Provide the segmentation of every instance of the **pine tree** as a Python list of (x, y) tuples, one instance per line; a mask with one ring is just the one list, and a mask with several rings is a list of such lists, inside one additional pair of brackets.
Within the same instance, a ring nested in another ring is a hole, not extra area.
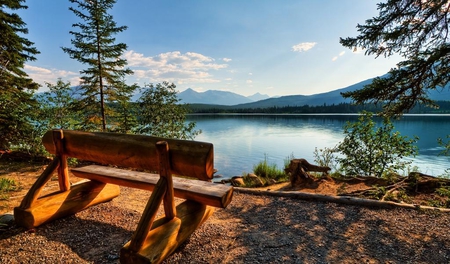
[[(71, 42), (75, 48), (70, 48), (64, 47), (63, 51), (67, 53), (72, 58), (88, 66), (88, 68), (81, 71), (81, 87), (83, 91), (83, 98), (80, 102), (85, 114), (84, 129), (98, 129), (97, 126), (101, 123), (101, 130), (106, 131), (107, 126), (106, 115), (114, 115), (112, 108), (108, 107), (108, 103), (115, 103), (121, 100), (129, 100), (130, 96), (122, 96), (125, 94), (133, 94), (128, 91), (135, 89), (135, 86), (126, 86), (123, 81), (125, 76), (133, 73), (129, 68), (125, 68), (128, 62), (120, 57), (127, 48), (127, 45), (123, 43), (114, 44), (115, 40), (114, 35), (127, 29), (126, 26), (117, 26), (113, 18), (107, 11), (112, 8), (116, 1), (114, 0), (70, 0), (70, 2), (78, 5), (78, 9), (70, 7), (71, 11), (83, 21), (72, 25), (73, 27), (78, 28), (80, 32), (70, 31), (74, 38)], [(125, 88), (128, 92), (121, 92)]]
[(371, 55), (388, 57), (397, 54), (405, 58), (395, 68), (391, 69), (387, 76), (375, 78), (372, 84), (366, 86), (360, 90), (344, 93), (343, 96), (352, 98), (355, 102), (361, 104), (367, 102), (379, 103), (383, 104), (383, 110), (386, 115), (398, 115), (408, 111), (418, 104), (423, 104), (431, 106), (437, 106), (428, 96), (429, 89), (449, 89), (450, 77), (450, 55), (449, 30), (450, 18), (449, 14), (450, 4), (448, 0), (388, 0), (378, 4), (379, 16), (366, 20), (365, 25), (356, 25), (359, 32), (357, 37), (340, 39), (341, 45), (354, 49), (364, 48), (366, 55)]
[(19, 145), (24, 137), (29, 134), (32, 128), (28, 118), (29, 113), (36, 103), (32, 96), (34, 91), (39, 87), (23, 70), (25, 62), (35, 60), (34, 55), (39, 54), (38, 50), (32, 45), (35, 44), (23, 36), (29, 32), (25, 23), (18, 14), (6, 12), (28, 8), (21, 3), (25, 0), (4, 0), (0, 2), (0, 148), (8, 148)]

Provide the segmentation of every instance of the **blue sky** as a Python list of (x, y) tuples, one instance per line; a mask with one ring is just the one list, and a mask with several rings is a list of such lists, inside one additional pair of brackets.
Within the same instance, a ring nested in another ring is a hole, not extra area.
[[(388, 58), (365, 56), (363, 52), (354, 52), (339, 45), (339, 37), (357, 36), (356, 25), (377, 14), (376, 5), (378, 1), (362, 0), (230, 0), (226, 1), (196, 0), (163, 0), (159, 1), (139, 0), (132, 1), (118, 0), (111, 13), (119, 26), (126, 25), (129, 29), (116, 35), (117, 41), (126, 43), (128, 48), (124, 55), (135, 74), (127, 78), (127, 83), (137, 83), (141, 85), (166, 81), (174, 82), (180, 92), (190, 87), (197, 91), (216, 90), (229, 91), (248, 96), (258, 92), (272, 96), (321, 93), (342, 88), (367, 79), (384, 74), (399, 61), (398, 57)], [(40, 52), (36, 61), (26, 63), (25, 71), (45, 88), (44, 82), (56, 83), (57, 77), (78, 86), (79, 71), (86, 67), (72, 59), (62, 51), (61, 47), (71, 47), (71, 25), (80, 21), (68, 8), (71, 4), (65, 0), (26, 1), (29, 8), (18, 12), (27, 25), (29, 32), (27, 38), (32, 41)]]

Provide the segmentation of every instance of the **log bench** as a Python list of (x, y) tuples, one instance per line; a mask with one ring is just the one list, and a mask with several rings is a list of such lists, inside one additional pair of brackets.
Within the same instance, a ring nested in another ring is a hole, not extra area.
[[(33, 228), (65, 216), (72, 215), (91, 206), (112, 200), (120, 194), (119, 185), (151, 191), (151, 195), (136, 229), (131, 239), (120, 251), (120, 263), (159, 263), (168, 256), (182, 243), (214, 212), (214, 207), (224, 208), (231, 202), (233, 191), (232, 187), (210, 182), (214, 174), (213, 157), (213, 147), (211, 143), (161, 138), (149, 136), (99, 132), (85, 132), (66, 130), (52, 130), (45, 134), (42, 141), (46, 149), (56, 156), (36, 181), (18, 207), (14, 208), (15, 221), (18, 225), (28, 228)], [(70, 170), (76, 176), (86, 180), (73, 184), (69, 182), (68, 156), (102, 165), (90, 165)], [(59, 191), (40, 197), (43, 187), (51, 178), (56, 170), (58, 175)], [(157, 220), (155, 218), (162, 202), (165, 215)], [(185, 198), (185, 201), (176, 206), (173, 197)], [(130, 168), (135, 170), (123, 169)]]

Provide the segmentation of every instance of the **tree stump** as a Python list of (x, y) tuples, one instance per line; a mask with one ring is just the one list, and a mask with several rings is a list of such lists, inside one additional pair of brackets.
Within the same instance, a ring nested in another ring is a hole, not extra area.
[(289, 167), (284, 171), (289, 174), (290, 180), (292, 186), (298, 186), (302, 184), (310, 184), (315, 183), (314, 179), (308, 172), (312, 171), (313, 172), (321, 172), (327, 174), (332, 169), (324, 166), (319, 166), (311, 164), (305, 159), (294, 159), (290, 161)]

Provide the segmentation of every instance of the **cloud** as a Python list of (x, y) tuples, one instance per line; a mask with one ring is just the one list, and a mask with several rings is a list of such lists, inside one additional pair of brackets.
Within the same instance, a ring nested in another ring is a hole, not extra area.
[[(144, 56), (144, 54), (131, 50), (126, 52), (123, 56), (128, 62), (128, 66), (135, 72), (134, 76), (140, 80), (151, 82), (168, 81), (181, 83), (211, 83), (220, 82), (220, 80), (215, 79), (210, 72), (213, 71), (218, 71), (227, 68), (229, 65), (222, 63), (217, 63), (213, 58), (194, 52), (187, 52), (183, 54), (181, 52), (177, 51), (162, 53), (155, 56)], [(231, 59), (223, 58), (222, 61), (231, 61)]]
[(56, 83), (57, 79), (60, 78), (65, 81), (70, 81), (71, 85), (78, 85), (80, 80), (79, 77), (79, 73), (74, 72), (70, 71), (54, 69), (49, 69), (25, 64), (24, 67), (25, 72), (36, 82), (40, 84), (41, 86), (46, 87), (45, 83)]
[(313, 48), (317, 43), (315, 42), (304, 42), (302, 43), (297, 44), (293, 46), (292, 47), (292, 51), (296, 52), (300, 52), (307, 51)]
[(254, 82), (251, 80), (246, 80), (247, 85), (248, 84), (252, 84)]
[(233, 60), (229, 58), (228, 58), (223, 58), (222, 60), (226, 62), (229, 62)]
[(250, 72), (250, 73), (247, 74), (250, 75), (250, 76), (254, 74)]
[(339, 53), (338, 56), (334, 56), (332, 59), (332, 61), (336, 61), (337, 59), (345, 54), (345, 51), (343, 51)]

